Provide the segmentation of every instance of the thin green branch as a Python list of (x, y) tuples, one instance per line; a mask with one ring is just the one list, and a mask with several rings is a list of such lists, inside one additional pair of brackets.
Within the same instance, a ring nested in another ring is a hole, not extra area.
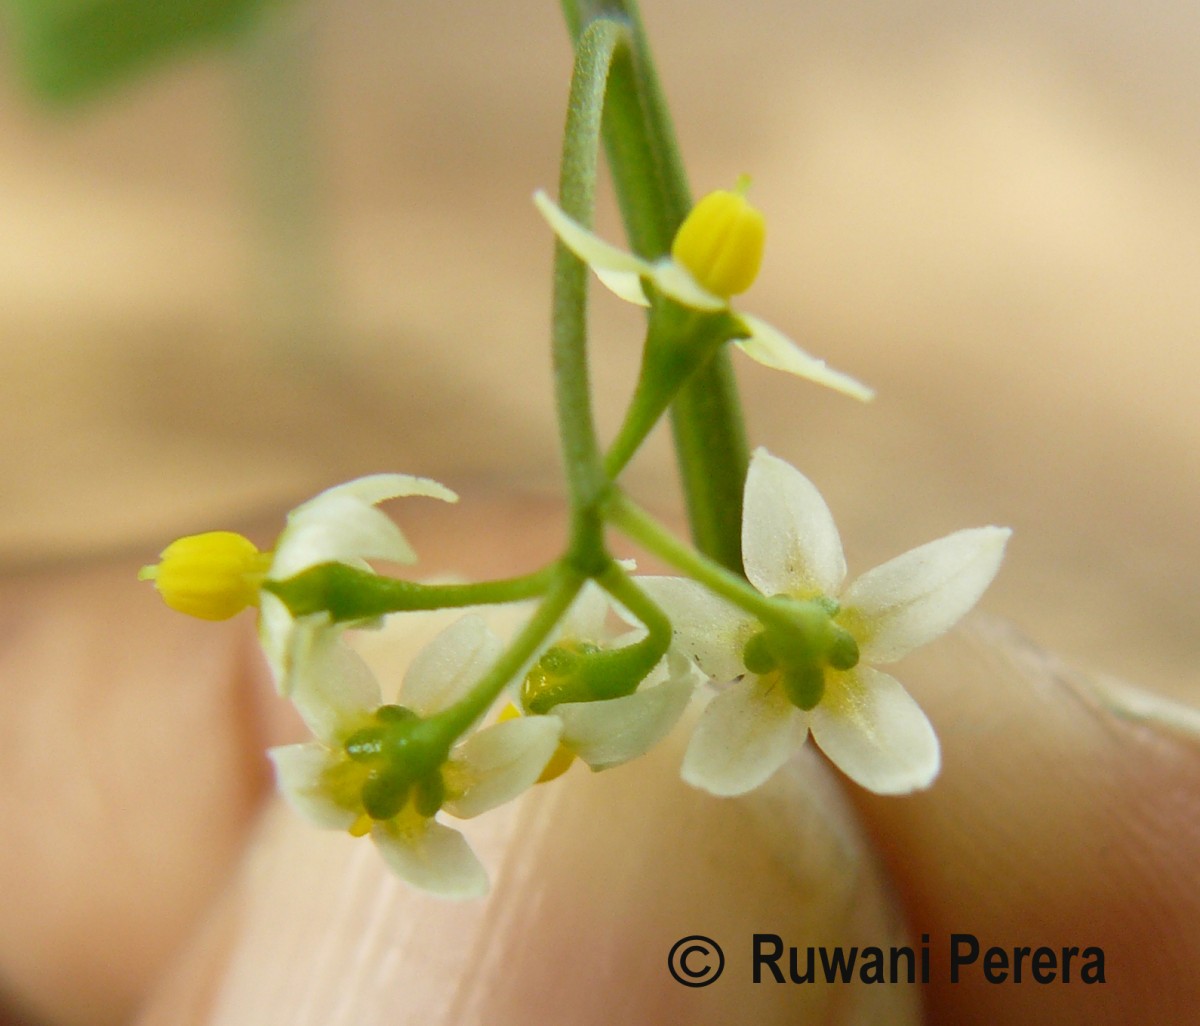
[(754, 616), (765, 625), (803, 633), (823, 630), (829, 616), (817, 604), (794, 601), (781, 602), (762, 594), (739, 575), (735, 574), (679, 540), (672, 532), (623, 494), (614, 492), (605, 509), (610, 522), (634, 541), (719, 596)]
[(521, 671), (545, 641), (575, 599), (585, 579), (559, 565), (557, 578), (532, 617), (512, 640), (502, 654), (466, 696), (431, 719), (451, 738), (459, 737), (489, 708), (502, 691)]
[(263, 587), (283, 600), (294, 617), (327, 611), (336, 622), (363, 620), (398, 612), (508, 603), (537, 597), (547, 592), (562, 571), (556, 563), (529, 574), (503, 579), (462, 584), (426, 584), (378, 575), (370, 571), (338, 563), (329, 563), (314, 567), (284, 581), (266, 581)]
[[(606, 482), (602, 469), (591, 406), (587, 356), (587, 267), (560, 242), (556, 245), (553, 310), (553, 354), (559, 427), (575, 522), (575, 535), (579, 535)], [(583, 225), (590, 225), (593, 218), (599, 144), (606, 85), (612, 61), (620, 43), (627, 38), (627, 26), (614, 20), (593, 21), (579, 38), (565, 127), (559, 186), (559, 203), (564, 212)], [(596, 536), (598, 524), (587, 533)]]
[[(581, 40), (588, 24), (595, 18), (623, 18), (630, 26), (633, 46), (616, 57), (611, 70), (604, 119), (604, 138), (620, 207), (633, 249), (651, 260), (668, 253), (676, 231), (691, 208), (692, 201), (674, 133), (635, 0), (561, 0), (572, 39)], [(748, 449), (735, 380), (726, 351), (718, 352), (688, 380), (673, 403), (672, 418), (677, 455), (693, 538), (700, 549), (734, 573), (741, 573), (740, 529), (743, 485), (748, 464)]]

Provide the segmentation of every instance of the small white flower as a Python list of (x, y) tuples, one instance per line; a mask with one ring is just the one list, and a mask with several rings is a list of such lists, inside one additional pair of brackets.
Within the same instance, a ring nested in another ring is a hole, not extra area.
[(554, 717), (528, 717), (489, 726), (456, 743), (440, 766), (423, 766), (405, 726), (431, 718), (463, 698), (497, 658), (502, 646), (478, 616), (470, 615), (451, 625), (418, 654), (406, 673), (397, 705), (381, 706), (380, 688), (372, 672), (355, 652), (328, 632), (315, 634), (309, 655), (313, 668), (298, 681), (293, 700), (316, 740), (271, 749), (281, 792), (295, 808), (319, 826), (370, 835), (390, 868), (413, 885), (442, 896), (460, 898), (479, 896), (487, 891), (487, 874), (461, 834), (434, 818), (439, 810), (461, 818), (471, 818), (510, 800), (534, 784), (557, 746), (561, 723)]
[(762, 252), (763, 234), (762, 218), (738, 192), (715, 191), (700, 200), (677, 233), (671, 254), (652, 262), (611, 245), (565, 214), (543, 191), (537, 191), (533, 201), (563, 244), (593, 269), (600, 281), (619, 297), (636, 305), (650, 305), (643, 281), (680, 304), (702, 311), (728, 311), (739, 320), (746, 336), (731, 341), (759, 364), (817, 382), (860, 400), (872, 399), (873, 390), (807, 353), (777, 329), (756, 317), (731, 311), (730, 297), (748, 287), (756, 276)]
[(642, 583), (672, 617), (678, 647), (715, 681), (735, 681), (710, 702), (698, 725), (682, 765), (687, 782), (719, 795), (743, 794), (767, 780), (812, 733), (815, 742), (845, 774), (871, 792), (898, 795), (927, 787), (940, 770), (940, 747), (927, 717), (898, 681), (869, 664), (891, 662), (948, 630), (975, 604), (998, 570), (1010, 530), (996, 527), (963, 530), (910, 551), (874, 569), (843, 589), (846, 567), (840, 539), (827, 505), (811, 482), (791, 466), (760, 449), (753, 456), (744, 493), (743, 551), (746, 576), (763, 595), (818, 601), (817, 616), (826, 615), (830, 637), (840, 638), (841, 653), (822, 656), (799, 675), (788, 679), (787, 659), (766, 654), (768, 634), (755, 618), (716, 597), (693, 581), (674, 578), (644, 579)]
[[(326, 490), (289, 513), (286, 526), (278, 538), (266, 580), (282, 581), (323, 563), (337, 562), (367, 569), (366, 560), (379, 559), (411, 565), (417, 557), (398, 526), (376, 506), (381, 502), (399, 497), (422, 496), (453, 503), (458, 496), (434, 480), (400, 474), (379, 474), (359, 478)], [(326, 632), (338, 635), (348, 624), (334, 624), (327, 611), (294, 618), (282, 600), (265, 590), (260, 595), (259, 633), (261, 645), (282, 695), (291, 694), (297, 672), (310, 663), (307, 652)]]
[[(576, 756), (597, 771), (617, 766), (645, 754), (669, 733), (687, 706), (696, 683), (690, 662), (670, 652), (649, 674), (633, 693), (616, 698), (558, 703), (545, 715), (558, 719), (562, 725), (560, 747), (542, 779), (549, 780), (565, 771)], [(647, 632), (637, 621), (594, 582), (587, 582), (540, 654), (552, 649), (574, 655), (623, 647), (641, 640)], [(635, 627), (615, 636), (609, 624), (610, 610)], [(541, 662), (529, 672), (553, 675)]]

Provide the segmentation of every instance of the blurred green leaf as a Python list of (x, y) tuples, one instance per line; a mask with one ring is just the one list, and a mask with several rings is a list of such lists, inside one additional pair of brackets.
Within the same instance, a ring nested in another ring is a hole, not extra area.
[(231, 39), (254, 21), (260, 10), (275, 0), (0, 0), (11, 52), (25, 85), (42, 100), (64, 104), (88, 99), (176, 55)]

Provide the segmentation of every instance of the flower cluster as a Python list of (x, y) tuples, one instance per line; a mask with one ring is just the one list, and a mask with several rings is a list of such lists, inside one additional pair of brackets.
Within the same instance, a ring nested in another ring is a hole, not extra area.
[(761, 449), (754, 454), (746, 484), (743, 541), (746, 577), (767, 601), (762, 615), (739, 608), (688, 578), (637, 577), (632, 580), (664, 609), (673, 625), (671, 647), (645, 677), (598, 687), (585, 671), (646, 641), (646, 629), (592, 581), (583, 586), (555, 627), (503, 693), (512, 697), (497, 722), (479, 727), (488, 707), (472, 701), (474, 690), (497, 663), (504, 645), (477, 614), (468, 613), (447, 628), (413, 659), (394, 704), (384, 704), (378, 680), (327, 612), (297, 617), (263, 584), (328, 562), (362, 565), (369, 557), (411, 562), (413, 556), (397, 527), (376, 508), (377, 501), (400, 494), (454, 498), (436, 482), (394, 474), (365, 478), (329, 490), (293, 511), (272, 556), (222, 536), (184, 539), (165, 550), (161, 564), (144, 572), (174, 607), (205, 615), (258, 604), (263, 648), (313, 739), (270, 750), (281, 790), (294, 807), (318, 825), (372, 838), (388, 865), (406, 881), (442, 896), (467, 897), (486, 891), (486, 874), (461, 834), (438, 817), (474, 817), (565, 771), (576, 757), (597, 771), (625, 763), (648, 751), (674, 727), (693, 696), (697, 670), (719, 688), (701, 717), (683, 762), (684, 780), (718, 795), (737, 795), (764, 783), (810, 734), (833, 763), (863, 788), (891, 795), (929, 786), (939, 770), (938, 742), (929, 721), (897, 680), (868, 664), (891, 662), (944, 632), (975, 603), (997, 571), (1009, 531), (995, 527), (962, 531), (894, 558), (844, 588), (845, 562), (833, 518), (815, 487), (795, 469)]
[[(629, 503), (616, 484), (621, 470), (685, 382), (723, 343), (732, 342), (757, 360), (866, 400), (871, 390), (806, 353), (766, 323), (732, 310), (729, 300), (753, 283), (763, 252), (764, 220), (746, 201), (744, 183), (734, 192), (716, 192), (700, 201), (678, 230), (670, 254), (652, 262), (606, 244), (539, 193), (534, 200), (562, 242), (622, 298), (652, 307), (640, 380), (618, 439), (603, 458), (582, 431), (599, 485), (575, 496), (572, 545), (560, 560), (526, 577), (464, 585), (426, 584), (378, 575), (372, 561), (411, 564), (416, 557), (398, 526), (377, 507), (387, 499), (421, 496), (454, 503), (455, 493), (428, 479), (390, 473), (366, 477), (329, 489), (291, 512), (272, 552), (228, 531), (179, 539), (143, 572), (171, 607), (205, 619), (223, 619), (257, 606), (260, 641), (280, 692), (294, 703), (312, 738), (270, 750), (279, 785), (291, 805), (318, 825), (372, 838), (388, 866), (411, 884), (441, 896), (468, 897), (486, 892), (487, 875), (462, 834), (445, 820), (473, 818), (565, 773), (577, 759), (597, 772), (633, 761), (675, 728), (704, 678), (714, 686), (683, 759), (683, 779), (718, 796), (740, 795), (766, 782), (809, 736), (847, 777), (874, 793), (902, 794), (930, 786), (941, 766), (937, 737), (925, 714), (897, 680), (878, 669), (945, 632), (974, 605), (999, 569), (1009, 531), (994, 527), (961, 531), (898, 556), (845, 587), (846, 565), (834, 520), (816, 488), (800, 472), (759, 448), (744, 483), (743, 578), (681, 545)], [(385, 703), (379, 680), (345, 635), (347, 628), (377, 625), (383, 615), (446, 607), (465, 611), (413, 658), (394, 702)], [(638, 578), (609, 554), (603, 531), (615, 525), (688, 576)], [(472, 606), (510, 605), (523, 624), (503, 641)]]

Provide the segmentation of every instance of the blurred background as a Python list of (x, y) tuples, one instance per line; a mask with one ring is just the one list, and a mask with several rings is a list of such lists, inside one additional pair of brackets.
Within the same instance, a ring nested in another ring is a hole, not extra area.
[[(799, 4), (777, 0), (645, 0), (644, 11), (695, 192), (728, 186), (745, 171), (770, 227), (765, 271), (743, 304), (880, 393), (868, 407), (737, 359), (753, 441), (798, 464), (825, 492), (849, 546), (852, 573), (958, 527), (997, 522), (1017, 529), (1008, 563), (985, 604), (1072, 659), (1181, 696), (1196, 696), (1200, 565), (1200, 349), (1200, 14), (1172, 3)], [(571, 56), (556, 4), (305, 2), (286, 7), (272, 34), (170, 62), (85, 103), (55, 108), (37, 103), (16, 77), (10, 37), (0, 94), (0, 560), (11, 572), (120, 552), (136, 567), (181, 532), (270, 521), (305, 495), (355, 474), (387, 469), (437, 476), (471, 500), (499, 493), (561, 494), (548, 371), (549, 233), (529, 202), (534, 188), (553, 186)], [(640, 314), (595, 294), (595, 381), (602, 426), (614, 428), (636, 371)], [(630, 489), (662, 513), (680, 509), (665, 434), (631, 468)], [(600, 227), (620, 238), (607, 195)]]

